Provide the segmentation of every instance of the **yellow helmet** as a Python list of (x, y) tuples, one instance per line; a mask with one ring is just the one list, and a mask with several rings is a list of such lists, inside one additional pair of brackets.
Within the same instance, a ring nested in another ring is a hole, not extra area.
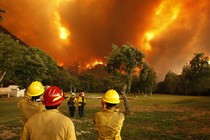
[(112, 89), (110, 90), (108, 90), (105, 94), (103, 98), (104, 101), (108, 103), (115, 104), (121, 103), (120, 102), (119, 94), (114, 90)]
[(35, 81), (33, 82), (29, 85), (29, 86), (27, 90), (27, 94), (30, 96), (38, 96), (44, 93), (45, 89), (41, 82)]

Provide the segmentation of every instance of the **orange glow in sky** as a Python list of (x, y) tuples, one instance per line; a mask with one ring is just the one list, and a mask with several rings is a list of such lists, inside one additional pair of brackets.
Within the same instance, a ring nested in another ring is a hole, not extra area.
[(144, 37), (143, 38), (143, 44), (144, 48), (142, 48), (146, 51), (151, 51), (152, 49), (151, 44), (150, 46), (150, 41), (157, 36), (166, 30), (167, 30), (168, 26), (175, 21), (179, 13), (180, 9), (180, 4), (176, 4), (178, 3), (174, 0), (164, 0), (166, 1), (162, 1), (162, 3), (158, 6), (153, 18), (152, 17), (152, 22), (150, 28), (148, 28), (149, 31), (145, 33)]

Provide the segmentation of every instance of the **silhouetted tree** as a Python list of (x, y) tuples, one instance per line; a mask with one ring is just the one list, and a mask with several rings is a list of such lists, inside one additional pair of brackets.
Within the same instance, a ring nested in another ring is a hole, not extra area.
[(140, 85), (139, 84), (140, 88), (140, 91), (144, 93), (145, 94), (150, 94), (152, 95), (153, 88), (154, 88), (156, 84), (156, 80), (157, 78), (156, 73), (153, 68), (148, 65), (149, 64), (144, 63), (142, 70), (141, 70), (139, 75)]
[(86, 73), (84, 74), (83, 74), (78, 77), (79, 83), (78, 90), (82, 91), (91, 92), (98, 92), (99, 90), (100, 83), (98, 77), (95, 75), (91, 73)]
[(208, 62), (209, 58), (203, 53), (195, 53), (193, 59), (185, 66), (184, 67), (181, 76), (181, 83), (183, 83), (185, 84), (181, 86), (184, 87), (185, 91), (186, 94), (190, 93), (192, 95), (201, 95), (210, 89), (210, 66)]
[(108, 61), (106, 66), (105, 69), (107, 72), (112, 74), (112, 75), (118, 82), (121, 87), (123, 87), (121, 91), (123, 91), (121, 93), (124, 100), (126, 110), (126, 114), (130, 114), (130, 111), (126, 95), (130, 90), (133, 78), (134, 75), (138, 74), (138, 71), (137, 70), (141, 69), (144, 62), (144, 60), (145, 56), (143, 52), (140, 51), (136, 48), (130, 44), (126, 45), (123, 45), (120, 49), (118, 46), (114, 45), (112, 47), (112, 51), (110, 55), (106, 57)]
[(177, 87), (179, 82), (179, 78), (178, 75), (177, 75), (173, 72), (172, 71), (168, 71), (168, 72), (165, 77), (164, 82), (164, 88), (165, 86), (164, 92), (166, 93), (173, 94), (177, 93)]

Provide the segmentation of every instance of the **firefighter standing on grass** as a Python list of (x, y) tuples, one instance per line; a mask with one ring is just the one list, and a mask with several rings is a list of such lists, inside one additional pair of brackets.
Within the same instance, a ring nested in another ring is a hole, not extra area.
[(61, 89), (55, 86), (50, 86), (45, 92), (43, 96), (43, 100), (42, 102), (45, 106), (46, 110), (42, 112), (38, 113), (34, 115), (26, 122), (24, 126), (22, 135), (21, 140), (76, 140), (75, 129), (73, 122), (66, 116), (60, 113), (59, 109), (64, 99), (64, 95)]
[(29, 86), (27, 90), (27, 95), (29, 95), (25, 97), (17, 103), (17, 105), (20, 111), (22, 118), (22, 124), (24, 125), (29, 118), (36, 113), (40, 112), (44, 110), (45, 110), (45, 108), (43, 104), (41, 102), (41, 95), (44, 93), (45, 89), (41, 82), (35, 81), (29, 85)]
[(115, 107), (120, 101), (118, 93), (114, 90), (108, 90), (105, 94), (102, 100), (102, 108), (103, 110), (101, 112), (97, 112), (94, 116), (93, 121), (96, 127), (98, 134), (98, 140), (106, 140), (104, 139), (111, 140), (121, 140), (121, 136), (120, 133), (123, 125), (124, 119), (124, 114), (119, 112), (119, 109), (116, 109)]
[(77, 101), (77, 98), (75, 97), (75, 93), (71, 93), (73, 94), (68, 98), (67, 99), (67, 103), (69, 107), (70, 117), (72, 117), (72, 119), (75, 115), (75, 109), (76, 111), (75, 106), (75, 105)]
[(86, 101), (84, 92), (81, 92), (78, 97), (77, 101), (78, 105), (79, 116), (80, 118), (84, 117), (84, 106), (86, 105)]

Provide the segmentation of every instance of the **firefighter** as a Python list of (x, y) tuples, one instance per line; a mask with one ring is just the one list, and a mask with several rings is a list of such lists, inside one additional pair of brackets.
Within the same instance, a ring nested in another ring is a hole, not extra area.
[(80, 92), (80, 93), (77, 100), (78, 106), (79, 117), (81, 118), (84, 117), (84, 107), (86, 104), (86, 100), (84, 92)]
[(115, 90), (111, 89), (106, 92), (102, 100), (102, 111), (95, 113), (93, 120), (94, 123), (97, 129), (98, 136), (98, 140), (110, 139), (115, 140), (121, 140), (121, 137), (120, 133), (123, 125), (124, 119), (124, 114), (119, 112), (119, 111), (120, 110), (115, 107), (120, 101), (118, 93)]
[(72, 117), (72, 119), (75, 115), (75, 105), (77, 101), (77, 98), (75, 97), (75, 93), (72, 93), (70, 97), (68, 98), (67, 99), (67, 103), (69, 107), (70, 117)]
[(36, 113), (40, 112), (44, 110), (45, 110), (45, 108), (43, 104), (41, 102), (41, 95), (44, 93), (45, 89), (41, 82), (35, 81), (29, 85), (29, 86), (27, 90), (27, 96), (25, 97), (17, 103), (17, 105), (20, 111), (22, 118), (22, 124), (24, 125), (29, 118)]
[(25, 123), (22, 135), (22, 140), (76, 140), (75, 129), (73, 122), (66, 116), (60, 113), (59, 109), (63, 100), (64, 100), (64, 95), (61, 89), (55, 86), (50, 86), (45, 92), (43, 96), (43, 100), (42, 102), (45, 106), (46, 110), (42, 112), (38, 113), (34, 115)]

